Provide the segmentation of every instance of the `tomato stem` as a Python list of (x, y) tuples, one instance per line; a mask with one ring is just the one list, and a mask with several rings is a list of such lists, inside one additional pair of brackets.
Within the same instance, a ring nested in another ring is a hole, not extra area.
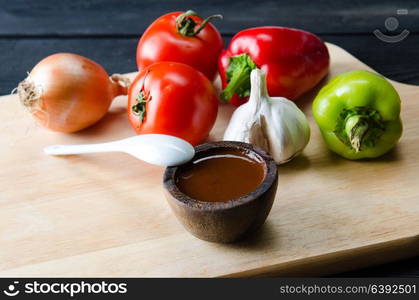
[(146, 104), (151, 100), (151, 96), (149, 95), (145, 95), (144, 91), (142, 90), (141, 89), (136, 99), (137, 103), (138, 104), (133, 105), (132, 108), (133, 113), (139, 117), (140, 122), (142, 122), (146, 116)]
[(190, 17), (193, 16), (198, 16), (197, 13), (192, 10), (189, 10), (184, 13), (178, 16), (176, 20), (177, 27), (177, 31), (181, 34), (185, 36), (195, 36), (200, 33), (201, 30), (208, 24), (210, 20), (214, 18), (218, 18), (222, 19), (223, 17), (222, 15), (218, 14), (209, 16), (203, 20), (199, 27), (195, 30), (196, 25), (198, 24)]
[(249, 55), (245, 53), (245, 54), (238, 55), (230, 57), (230, 62), (226, 72), (226, 76), (227, 84), (226, 88), (222, 91), (221, 95), (221, 99), (225, 101), (229, 101), (235, 93), (241, 98), (250, 96), (250, 74), (252, 70), (256, 68), (256, 64), (252, 60)]

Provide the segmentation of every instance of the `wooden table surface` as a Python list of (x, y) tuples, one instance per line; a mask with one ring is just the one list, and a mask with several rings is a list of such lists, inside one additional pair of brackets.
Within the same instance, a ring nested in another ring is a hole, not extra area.
[[(379, 72), (391, 79), (410, 84), (419, 84), (419, 4), (417, 0), (403, 1), (333, 1), (314, 1), (310, 4), (302, 0), (284, 1), (258, 1), (257, 5), (252, 1), (155, 1), (151, 0), (133, 1), (102, 0), (44, 1), (0, 0), (0, 61), (3, 73), (0, 77), (0, 95), (8, 94), (33, 66), (43, 57), (56, 52), (74, 52), (88, 57), (103, 65), (109, 73), (121, 73), (135, 71), (135, 51), (138, 38), (147, 26), (157, 17), (167, 12), (192, 8), (204, 16), (215, 13), (223, 13), (224, 21), (214, 21), (227, 43), (236, 32), (251, 26), (271, 25), (290, 26), (308, 30), (321, 36), (325, 40), (339, 45)], [(400, 277), (419, 276), (419, 258), (417, 258), (371, 268), (335, 275), (336, 276), (396, 276)], [(384, 34), (395, 35), (406, 29), (411, 33), (405, 40), (397, 43), (384, 43), (371, 33), (376, 29), (380, 29)], [(388, 17), (396, 17), (400, 26), (393, 32), (387, 30), (383, 24)], [(408, 9), (408, 14), (396, 15), (399, 9)]]

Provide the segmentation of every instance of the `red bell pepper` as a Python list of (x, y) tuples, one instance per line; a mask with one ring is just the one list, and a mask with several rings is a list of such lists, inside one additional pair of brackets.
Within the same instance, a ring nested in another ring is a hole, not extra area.
[(234, 36), (227, 50), (223, 51), (219, 60), (219, 70), (222, 82), (223, 91), (221, 97), (224, 100), (238, 106), (246, 102), (250, 94), (250, 76), (251, 70), (257, 67), (265, 71), (267, 75), (267, 84), (269, 96), (280, 96), (295, 100), (300, 96), (311, 89), (328, 73), (329, 65), (329, 54), (326, 46), (320, 38), (311, 33), (296, 29), (281, 27), (270, 26), (245, 29)]

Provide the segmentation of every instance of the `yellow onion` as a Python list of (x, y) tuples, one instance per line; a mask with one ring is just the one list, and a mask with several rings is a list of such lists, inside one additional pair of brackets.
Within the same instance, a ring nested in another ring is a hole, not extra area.
[(17, 90), (21, 103), (30, 111), (32, 115), (40, 124), (49, 129), (61, 132), (75, 132), (88, 127), (100, 120), (107, 112), (112, 101), (117, 96), (126, 94), (129, 83), (128, 79), (118, 74), (109, 77), (106, 71), (100, 65), (89, 59), (75, 54), (65, 53), (59, 53), (47, 57), (39, 62), (32, 70), (26, 79), (19, 83)]

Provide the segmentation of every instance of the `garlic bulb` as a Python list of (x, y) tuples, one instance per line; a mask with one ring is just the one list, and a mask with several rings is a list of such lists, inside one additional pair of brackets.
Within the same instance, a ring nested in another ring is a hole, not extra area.
[(262, 148), (272, 155), (277, 164), (281, 164), (287, 162), (302, 152), (309, 140), (310, 136), (310, 128), (306, 117), (302, 111), (291, 101), (282, 97), (274, 97), (270, 98), (267, 92), (265, 73), (264, 75), (260, 69), (254, 69), (251, 73), (251, 91), (249, 101), (237, 108), (232, 117), (224, 134), (224, 140), (246, 142)]

